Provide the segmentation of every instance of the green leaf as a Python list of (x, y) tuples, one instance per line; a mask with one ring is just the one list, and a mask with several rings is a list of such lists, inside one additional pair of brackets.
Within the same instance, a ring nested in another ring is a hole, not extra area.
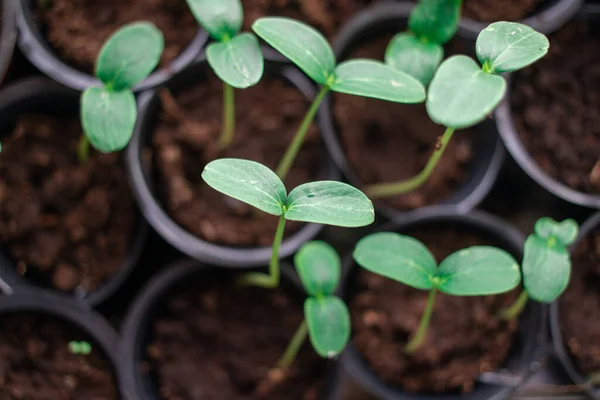
[(578, 234), (578, 224), (572, 219), (568, 219), (561, 222), (560, 223), (548, 217), (542, 217), (535, 223), (534, 230), (542, 239), (549, 239), (553, 238), (565, 247), (567, 247), (574, 242)]
[(202, 173), (202, 177), (207, 184), (216, 190), (255, 207), (267, 213), (279, 216), (283, 214), (286, 201), (286, 190), (284, 185), (275, 173), (265, 166), (257, 162), (241, 159), (225, 158), (213, 161), (206, 165)]
[(501, 100), (506, 90), (506, 83), (502, 77), (486, 73), (481, 70), (474, 60), (467, 56), (452, 56), (442, 63), (435, 74), (430, 85), (426, 105), (429, 116), (435, 122), (451, 128), (460, 129), (472, 126), (482, 121), (494, 110)]
[(344, 183), (332, 181), (318, 181), (297, 186), (289, 195), (285, 215), (286, 220), (292, 220), (325, 224), (346, 227), (358, 227), (371, 224), (374, 220), (374, 211), (372, 203), (360, 190)]
[(335, 70), (335, 80), (329, 85), (332, 91), (402, 103), (418, 103), (425, 101), (425, 90), (422, 84), (418, 80), (407, 74), (378, 61), (361, 59), (347, 61), (340, 64)]
[(555, 242), (550, 244), (548, 240), (543, 239), (536, 235), (530, 235), (526, 241), (524, 249), (523, 270), (523, 283), (530, 297), (538, 302), (550, 303), (560, 296), (567, 286), (569, 281), (571, 265), (570, 261), (569, 254), (565, 247)]
[(255, 33), (270, 45), (293, 62), (312, 79), (319, 84), (325, 85), (334, 73), (336, 63), (333, 51), (325, 38), (316, 30), (310, 26), (292, 19), (275, 17), (259, 18), (251, 27)]
[(442, 47), (432, 42), (423, 42), (410, 33), (399, 33), (390, 41), (385, 54), (385, 60), (386, 64), (398, 70), (406, 73), (416, 78), (425, 86), (429, 84), (438, 66), (442, 60), (444, 51)]
[(243, 89), (255, 85), (260, 79), (263, 73), (264, 66), (264, 62), (259, 43), (255, 36), (249, 33), (243, 33), (228, 41), (211, 43), (207, 49), (207, 58), (211, 67), (220, 79), (231, 86), (236, 88)]
[(131, 88), (149, 75), (157, 66), (164, 48), (164, 39), (162, 33), (153, 24), (146, 22), (137, 22), (124, 26), (114, 33), (103, 45), (96, 62), (96, 76), (111, 90), (118, 91)]
[(304, 306), (305, 318), (307, 323), (309, 338), (313, 347), (318, 354), (323, 357), (331, 358), (339, 354), (345, 348), (350, 336), (350, 317), (348, 309), (344, 302), (335, 296), (330, 296), (323, 298), (309, 298), (305, 301)]
[(529, 26), (512, 22), (497, 22), (490, 25), (480, 33), (477, 39), (476, 46), (477, 55), (481, 63), (487, 66), (489, 72), (496, 73), (501, 73), (515, 71), (533, 63), (545, 55), (549, 48), (549, 43), (547, 38), (542, 34), (537, 32)]
[(241, 29), (243, 21), (243, 8), (240, 0), (186, 0), (194, 16), (198, 22), (214, 39), (219, 40), (235, 36)]
[(458, 28), (458, 24), (460, 17), (461, 0), (420, 0), (418, 4), (413, 9), (409, 17), (408, 26), (410, 30), (418, 37), (427, 39), (429, 41), (440, 45), (445, 43), (452, 38)]
[(89, 88), (81, 95), (81, 118), (84, 131), (92, 146), (100, 152), (107, 153), (121, 150), (127, 146), (133, 133), (137, 115), (137, 108), (134, 94), (129, 90), (117, 91), (109, 91), (99, 88)]
[(305, 243), (295, 255), (294, 260), (297, 271), (305, 289), (310, 296), (327, 296), (334, 293), (340, 281), (341, 269), (341, 261), (338, 254), (334, 248), (322, 241), (314, 241)]
[(433, 279), (436, 273), (436, 260), (424, 244), (414, 238), (391, 232), (382, 232), (369, 235), (359, 241), (353, 253), (354, 260), (365, 269), (377, 274), (400, 282), (418, 289), (431, 289), (433, 285)]
[(437, 288), (444, 293), (461, 296), (482, 295), (489, 295), (507, 292), (513, 289), (519, 284), (521, 276), (519, 266), (515, 259), (507, 252), (497, 248), (486, 246), (475, 246), (455, 252), (442, 261), (437, 271)]

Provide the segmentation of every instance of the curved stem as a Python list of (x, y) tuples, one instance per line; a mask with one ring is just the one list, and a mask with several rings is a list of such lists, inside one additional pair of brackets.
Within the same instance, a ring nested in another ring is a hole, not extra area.
[(511, 306), (507, 308), (500, 311), (499, 315), (504, 319), (509, 320), (513, 320), (517, 318), (524, 309), (526, 305), (529, 298), (527, 291), (524, 289), (519, 296)]
[(286, 369), (292, 364), (296, 357), (299, 351), (307, 336), (308, 328), (304, 319), (301, 324), (292, 338), (282, 356), (277, 364), (277, 368)]
[(227, 148), (233, 140), (235, 128), (235, 113), (234, 92), (234, 88), (226, 83), (223, 83), (223, 122), (222, 131), (219, 143), (219, 147), (223, 149)]
[(431, 319), (435, 298), (436, 292), (436, 288), (432, 288), (429, 293), (428, 299), (427, 303), (426, 308), (420, 322), (419, 326), (417, 330), (408, 343), (405, 348), (405, 353), (411, 354), (419, 348), (423, 341), (428, 327)]
[(311, 105), (292, 141), (285, 153), (276, 170), (277, 174), (282, 181), (284, 180), (296, 157), (304, 141), (307, 132), (315, 116), (322, 101), (329, 90), (329, 86), (323, 86)]
[(79, 141), (77, 151), (78, 159), (81, 165), (85, 165), (87, 162), (89, 158), (89, 140), (88, 140), (86, 135), (82, 134)]
[(446, 128), (446, 129), (442, 137), (438, 139), (434, 152), (423, 170), (417, 175), (410, 179), (404, 181), (384, 184), (379, 184), (368, 186), (365, 190), (367, 194), (370, 198), (379, 198), (392, 196), (410, 192), (422, 185), (429, 177), (434, 170), (439, 160), (452, 136), (454, 132), (454, 128)]

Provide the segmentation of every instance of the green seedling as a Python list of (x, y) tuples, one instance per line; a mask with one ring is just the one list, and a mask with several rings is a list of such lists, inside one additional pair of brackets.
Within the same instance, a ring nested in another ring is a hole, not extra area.
[(112, 35), (103, 46), (97, 59), (95, 67), (95, 75), (103, 84), (103, 88), (91, 87), (85, 90), (81, 97), (81, 116), (84, 133), (81, 139), (78, 153), (80, 162), (85, 163), (88, 157), (90, 143), (96, 150), (106, 153), (122, 150), (130, 142), (137, 116), (137, 107), (132, 88), (148, 76), (157, 66), (164, 48), (164, 39), (162, 33), (153, 24), (146, 22), (136, 22), (124, 26)]
[(519, 283), (521, 278), (519, 265), (513, 257), (504, 250), (487, 246), (475, 246), (457, 251), (446, 258), (438, 266), (434, 257), (424, 244), (414, 238), (391, 232), (383, 232), (369, 235), (358, 242), (353, 254), (354, 260), (365, 269), (377, 274), (397, 281), (417, 289), (429, 291), (428, 301), (417, 331), (413, 335), (404, 350), (409, 354), (414, 353), (423, 342), (432, 314), (435, 296), (438, 291), (449, 295), (460, 296), (473, 296), (498, 294), (513, 290)]
[(522, 265), (524, 289), (513, 305), (500, 313), (503, 317), (510, 320), (518, 317), (523, 310), (529, 298), (542, 303), (550, 303), (554, 301), (564, 292), (570, 279), (571, 263), (568, 247), (574, 242), (578, 233), (578, 225), (573, 219), (568, 219), (559, 223), (548, 217), (543, 217), (536, 222), (533, 233), (527, 239), (524, 246), (524, 256)]
[(442, 46), (452, 38), (457, 30), (461, 10), (462, 0), (421, 0), (411, 11), (408, 22), (408, 31), (400, 33), (394, 36), (387, 47), (385, 55), (385, 63), (416, 78), (425, 86), (429, 84), (444, 55), (444, 50)]
[(426, 103), (427, 112), (431, 120), (446, 127), (444, 134), (439, 138), (434, 151), (423, 170), (413, 178), (401, 182), (380, 184), (368, 187), (366, 191), (371, 198), (382, 198), (410, 192), (424, 184), (433, 171), (456, 130), (467, 128), (475, 125), (488, 117), (501, 101), (506, 91), (506, 80), (498, 74), (515, 71), (533, 63), (545, 55), (550, 47), (547, 38), (526, 25), (509, 22), (498, 22), (490, 25), (479, 34), (476, 43), (476, 52), (481, 65), (469, 57), (461, 55), (451, 57), (444, 61), (435, 73), (431, 82)]
[(84, 341), (79, 342), (77, 341), (72, 341), (68, 343), (68, 347), (70, 352), (77, 355), (87, 355), (91, 354), (92, 350), (92, 346), (88, 342)]
[(278, 364), (278, 368), (287, 368), (292, 364), (308, 334), (311, 343), (316, 352), (322, 357), (331, 358), (336, 356), (345, 348), (350, 336), (350, 315), (346, 304), (334, 294), (339, 284), (341, 273), (341, 261), (336, 251), (327, 243), (320, 241), (314, 241), (303, 245), (294, 258), (295, 266), (301, 281), (309, 297), (304, 301), (304, 320), (293, 337)]
[(300, 185), (287, 194), (286, 188), (280, 178), (268, 168), (256, 162), (239, 159), (218, 159), (207, 164), (202, 174), (204, 181), (218, 191), (267, 213), (280, 217), (272, 248), (272, 255), (269, 266), (269, 273), (249, 273), (244, 276), (241, 283), (269, 288), (277, 287), (280, 281), (279, 248), (283, 238), (286, 220), (319, 223), (347, 227), (358, 227), (371, 224), (374, 220), (374, 211), (372, 203), (362, 192), (347, 184), (333, 181), (319, 181)]
[(334, 53), (324, 36), (310, 26), (288, 18), (265, 17), (257, 20), (252, 27), (253, 31), (270, 45), (293, 62), (313, 80), (322, 87), (314, 100), (276, 170), (278, 176), (283, 180), (292, 165), (321, 103), (329, 91), (368, 97), (400, 103), (419, 103), (425, 101), (425, 92), (423, 86), (419, 81), (407, 74), (374, 60), (358, 59), (346, 61), (336, 66)]
[(264, 65), (263, 57), (257, 37), (250, 33), (240, 33), (243, 21), (243, 8), (240, 0), (186, 0), (197, 21), (210, 35), (216, 41), (208, 45), (206, 52), (208, 63), (215, 73), (223, 82), (223, 126), (219, 144), (222, 149), (227, 148), (233, 140), (235, 128), (235, 113), (234, 88), (243, 89), (255, 85), (263, 75)]

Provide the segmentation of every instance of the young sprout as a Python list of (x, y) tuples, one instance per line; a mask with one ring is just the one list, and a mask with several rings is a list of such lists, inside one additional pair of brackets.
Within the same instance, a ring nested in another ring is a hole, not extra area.
[(410, 192), (424, 183), (434, 170), (455, 130), (471, 127), (485, 119), (497, 106), (503, 97), (506, 90), (506, 82), (501, 73), (515, 71), (531, 64), (545, 55), (550, 47), (546, 37), (525, 25), (509, 22), (498, 22), (490, 25), (479, 34), (476, 44), (476, 50), (481, 66), (469, 57), (461, 55), (451, 57), (444, 61), (435, 73), (430, 85), (426, 105), (427, 111), (431, 120), (446, 127), (444, 134), (440, 137), (433, 153), (423, 170), (413, 178), (401, 182), (378, 184), (367, 187), (366, 192), (373, 198), (386, 197)]
[(385, 55), (385, 63), (416, 78), (425, 86), (429, 84), (438, 66), (443, 59), (444, 51), (442, 46), (452, 38), (458, 27), (462, 0), (421, 0), (411, 11), (408, 22), (408, 31), (400, 33), (394, 36), (387, 47)]
[(223, 82), (223, 126), (219, 144), (222, 149), (227, 148), (233, 140), (235, 128), (235, 113), (234, 88), (243, 89), (255, 85), (262, 77), (264, 66), (264, 61), (258, 40), (252, 33), (240, 33), (243, 21), (243, 8), (240, 0), (187, 0), (188, 5), (199, 24), (206, 30), (215, 41), (208, 46), (206, 52), (208, 62), (215, 73)]
[(305, 320), (301, 324), (278, 363), (278, 368), (285, 369), (292, 364), (307, 334), (314, 349), (322, 357), (331, 358), (336, 356), (345, 348), (350, 336), (350, 316), (346, 304), (334, 294), (339, 284), (341, 273), (341, 261), (336, 251), (327, 243), (320, 241), (314, 241), (303, 245), (294, 258), (296, 269), (304, 287), (309, 297), (305, 300), (304, 307)]
[(411, 237), (389, 232), (371, 234), (358, 242), (353, 254), (354, 260), (362, 267), (374, 273), (397, 281), (417, 289), (428, 290), (429, 294), (427, 305), (417, 330), (412, 336), (405, 348), (406, 353), (413, 354), (423, 342), (432, 314), (436, 292), (457, 296), (473, 296), (498, 294), (512, 290), (519, 284), (521, 276), (519, 266), (515, 259), (504, 250), (487, 246), (475, 246), (457, 251), (446, 258), (438, 266), (434, 257), (423, 243)]
[(137, 115), (137, 105), (131, 88), (147, 77), (157, 66), (164, 47), (163, 35), (153, 24), (146, 22), (136, 22), (124, 26), (112, 35), (103, 46), (97, 59), (95, 67), (96, 77), (104, 84), (103, 88), (91, 87), (85, 90), (81, 97), (81, 116), (84, 133), (81, 139), (78, 152), (80, 162), (84, 163), (88, 160), (89, 143), (97, 150), (104, 153), (119, 151), (127, 145), (133, 133)]
[(308, 129), (325, 95), (330, 91), (362, 96), (402, 103), (419, 103), (425, 100), (425, 91), (420, 82), (406, 73), (394, 69), (378, 61), (362, 59), (350, 60), (337, 65), (333, 51), (324, 37), (317, 30), (303, 23), (287, 18), (266, 17), (257, 20), (251, 27), (256, 34), (294, 63), (322, 88), (319, 92), (308, 111), (276, 170), (278, 177), (284, 179), (301, 147)]
[(280, 178), (268, 168), (256, 162), (239, 159), (218, 159), (207, 164), (202, 174), (204, 181), (214, 189), (269, 214), (279, 216), (279, 221), (274, 240), (268, 274), (260, 273), (249, 273), (244, 276), (241, 283), (269, 288), (277, 287), (280, 281), (279, 248), (283, 238), (286, 220), (319, 223), (347, 227), (358, 227), (371, 224), (374, 220), (374, 210), (371, 201), (360, 191), (349, 185), (333, 181), (319, 181), (300, 185), (287, 194), (286, 188)]
[(571, 263), (568, 248), (574, 241), (578, 233), (578, 225), (573, 219), (568, 219), (559, 223), (548, 217), (542, 217), (534, 224), (534, 233), (527, 238), (524, 247), (524, 256), (522, 265), (524, 289), (513, 305), (500, 313), (503, 317), (510, 320), (518, 317), (523, 310), (529, 298), (542, 303), (550, 303), (557, 299), (565, 290), (570, 279)]
[(77, 355), (87, 355), (91, 354), (92, 350), (92, 346), (88, 342), (84, 341), (79, 342), (77, 341), (72, 341), (68, 343), (68, 347), (70, 352)]

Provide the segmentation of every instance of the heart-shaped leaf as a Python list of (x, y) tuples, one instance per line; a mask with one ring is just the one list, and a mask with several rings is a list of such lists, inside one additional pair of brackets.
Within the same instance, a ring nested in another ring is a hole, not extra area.
[(81, 118), (84, 131), (91, 145), (100, 152), (107, 153), (122, 150), (129, 142), (133, 133), (137, 115), (137, 108), (134, 95), (130, 90), (116, 91), (109, 91), (99, 88), (89, 88), (81, 95)]
[(425, 100), (425, 90), (422, 84), (418, 80), (407, 74), (378, 61), (361, 59), (347, 61), (340, 64), (335, 70), (335, 79), (329, 87), (332, 91), (402, 103), (418, 103)]
[(390, 42), (386, 50), (385, 59), (386, 64), (400, 71), (402, 71), (416, 78), (425, 86), (429, 84), (438, 66), (443, 58), (443, 48), (435, 43), (422, 41), (410, 33), (399, 33)]
[(301, 185), (292, 190), (288, 196), (285, 218), (289, 220), (318, 223), (346, 227), (358, 227), (371, 224), (374, 220), (374, 211), (372, 203), (363, 192), (345, 183), (330, 181), (319, 181)]
[(243, 89), (256, 84), (260, 79), (263, 73), (264, 66), (264, 62), (259, 43), (255, 36), (249, 33), (244, 33), (234, 37), (233, 39), (222, 42), (211, 43), (207, 49), (207, 58), (211, 67), (220, 79), (231, 86), (236, 88)]
[(453, 56), (442, 63), (436, 72), (430, 85), (426, 105), (429, 116), (435, 122), (451, 128), (460, 129), (472, 126), (482, 121), (494, 110), (501, 100), (506, 90), (505, 80), (499, 76), (483, 72), (473, 59), (465, 56)]
[(408, 23), (409, 29), (417, 36), (421, 38), (425, 38), (429, 41), (440, 45), (445, 43), (450, 40), (457, 30), (460, 17), (461, 0), (420, 0), (411, 12)]
[(157, 66), (164, 48), (164, 39), (162, 33), (153, 24), (146, 22), (136, 22), (124, 26), (114, 33), (106, 42), (100, 52), (96, 62), (96, 76), (111, 90), (118, 91), (131, 88), (149, 75)]
[(439, 266), (436, 277), (436, 287), (441, 291), (448, 294), (460, 296), (487, 295), (502, 293), (512, 290), (519, 284), (521, 276), (519, 266), (515, 259), (507, 252), (497, 248), (486, 246), (476, 246), (457, 251), (446, 258)]
[(568, 219), (561, 222), (560, 223), (548, 217), (541, 217), (535, 224), (534, 229), (537, 235), (546, 240), (553, 238), (559, 242), (562, 246), (567, 247), (574, 242), (578, 234), (578, 224), (572, 219)]
[(186, 0), (194, 16), (198, 22), (214, 39), (219, 40), (226, 38), (232, 38), (240, 31), (243, 21), (243, 8), (240, 0)]
[(293, 62), (311, 78), (316, 82), (323, 85), (333, 76), (335, 68), (335, 57), (331, 48), (326, 39), (316, 30), (308, 25), (289, 18), (271, 17), (257, 19), (251, 28), (261, 38), (274, 48)]
[(497, 22), (490, 25), (480, 33), (477, 39), (476, 46), (477, 55), (481, 63), (487, 66), (488, 70), (493, 73), (499, 73), (515, 71), (533, 63), (545, 55), (549, 48), (549, 43), (547, 38), (543, 34), (539, 33), (527, 25), (511, 22)]
[(294, 261), (297, 271), (305, 289), (310, 296), (327, 296), (334, 293), (339, 283), (341, 272), (341, 261), (338, 254), (333, 247), (322, 241), (312, 241), (302, 246), (295, 256)]
[(344, 302), (335, 296), (330, 296), (322, 298), (309, 298), (305, 301), (304, 308), (305, 317), (309, 334), (309, 338), (313, 347), (318, 354), (323, 357), (331, 358), (339, 354), (345, 348), (350, 336), (350, 317), (348, 309)]
[(286, 201), (286, 190), (284, 185), (275, 173), (265, 166), (254, 161), (226, 158), (213, 161), (206, 165), (202, 173), (202, 177), (207, 184), (216, 190), (255, 207), (267, 213), (279, 216), (283, 214)]

